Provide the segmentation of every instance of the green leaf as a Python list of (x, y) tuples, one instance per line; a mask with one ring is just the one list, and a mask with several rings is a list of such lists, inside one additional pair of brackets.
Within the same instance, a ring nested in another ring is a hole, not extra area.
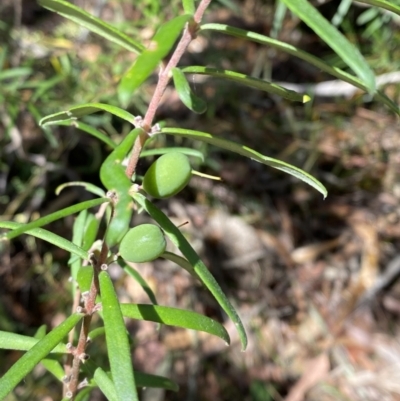
[(133, 93), (151, 74), (163, 58), (167, 56), (179, 35), (180, 35), (185, 25), (192, 17), (191, 15), (181, 15), (163, 24), (158, 30), (152, 39), (151, 43), (147, 49), (143, 51), (141, 55), (136, 59), (134, 63), (122, 79), (118, 87), (118, 93), (121, 105), (125, 107), (129, 104), (130, 99)]
[(158, 304), (156, 297), (154, 293), (147, 283), (145, 279), (143, 278), (139, 272), (130, 266), (121, 258), (118, 259), (118, 264), (123, 268), (125, 272), (138, 282), (138, 283), (143, 289), (146, 293), (153, 304)]
[(138, 401), (138, 396), (136, 390), (131, 359), (131, 354), (126, 329), (122, 315), (119, 302), (110, 277), (107, 272), (103, 271), (99, 275), (99, 281), (101, 293), (103, 317), (106, 335), (106, 340), (109, 360), (114, 384), (116, 389), (117, 399), (120, 401)]
[(118, 397), (114, 383), (107, 374), (101, 367), (98, 367), (95, 371), (94, 375), (93, 376), (94, 381), (109, 401), (119, 401), (120, 399)]
[(96, 339), (97, 337), (105, 335), (105, 331), (104, 327), (99, 327), (89, 332), (88, 337), (92, 340)]
[(334, 76), (352, 84), (357, 87), (366, 91), (367, 87), (356, 77), (336, 67), (331, 66), (315, 56), (286, 43), (254, 32), (248, 31), (222, 24), (216, 24), (213, 23), (209, 24), (205, 24), (200, 27), (200, 31), (211, 30), (232, 36), (255, 42), (263, 45), (267, 45), (297, 57)]
[(93, 244), (96, 239), (98, 232), (100, 221), (96, 216), (91, 213), (89, 213), (86, 220), (84, 230), (84, 236), (82, 246), (83, 249), (87, 251), (91, 248)]
[(81, 293), (91, 290), (90, 289), (93, 278), (93, 267), (90, 265), (86, 266), (80, 266), (80, 267), (77, 273), (77, 277), (76, 279), (78, 283)]
[(243, 350), (247, 347), (247, 337), (242, 323), (237, 313), (213, 276), (201, 260), (195, 251), (180, 231), (161, 210), (149, 201), (140, 193), (131, 193), (131, 195), (136, 202), (158, 223), (175, 246), (177, 246), (193, 267), (197, 276), (213, 295), (219, 304), (234, 323), (240, 338)]
[(195, 12), (195, 7), (194, 0), (182, 0), (183, 7), (185, 14), (188, 14), (193, 15)]
[[(63, 368), (58, 360), (48, 357), (41, 360), (41, 363), (45, 368), (47, 370), (60, 381), (62, 381), (62, 380), (65, 375), (64, 369)], [(35, 334), (35, 339), (41, 340), (46, 334), (47, 329), (46, 325), (42, 325), (37, 331)], [(66, 347), (64, 344), (64, 349), (66, 352)], [(59, 344), (56, 348), (60, 346)]]
[(92, 114), (100, 111), (104, 111), (114, 115), (134, 125), (135, 123), (135, 116), (124, 110), (118, 107), (106, 104), (98, 103), (89, 103), (75, 106), (66, 111), (64, 111), (49, 115), (43, 118), (39, 121), (39, 125), (43, 126), (43, 127), (56, 124), (57, 125), (67, 120), (74, 120), (83, 116)]
[(88, 201), (86, 201), (58, 211), (49, 215), (43, 217), (29, 223), (24, 224), (17, 228), (1, 236), (0, 239), (6, 239), (10, 240), (32, 229), (41, 227), (50, 223), (54, 221), (89, 208), (97, 206), (107, 202), (110, 202), (110, 198), (99, 198)]
[(351, 43), (347, 40), (345, 36), (341, 33), (321, 15), (315, 7), (307, 0), (282, 0), (292, 12), (298, 16), (302, 20), (323, 40), (334, 50), (337, 54), (355, 73), (364, 83), (368, 89), (369, 93), (373, 94), (376, 92), (375, 75), (358, 49)]
[(319, 191), (325, 198), (327, 194), (326, 188), (316, 179), (309, 174), (298, 168), (287, 163), (263, 155), (248, 147), (232, 142), (228, 140), (216, 137), (211, 134), (192, 130), (176, 128), (163, 128), (160, 132), (167, 134), (171, 134), (199, 140), (244, 156), (277, 169), (285, 172), (305, 182)]
[(65, 321), (48, 333), (44, 338), (40, 340), (14, 364), (4, 375), (0, 380), (0, 399), (3, 400), (33, 368), (53, 350), (80, 320), (82, 319), (83, 315), (76, 313), (67, 318)]
[(168, 252), (168, 251), (163, 253), (160, 257), (171, 261), (175, 263), (181, 267), (185, 270), (190, 274), (196, 277), (196, 273), (193, 267), (187, 260), (182, 257), (171, 252)]
[(117, 192), (118, 199), (113, 218), (107, 230), (106, 239), (107, 246), (111, 247), (119, 243), (128, 230), (133, 210), (131, 199), (128, 194), (128, 190), (132, 184), (131, 180), (126, 175), (124, 169), (121, 164), (127, 154), (131, 149), (137, 137), (145, 132), (140, 128), (136, 128), (131, 131), (106, 159), (103, 163), (100, 169), (100, 178), (103, 184), (108, 190)]
[(38, 3), (42, 6), (63, 16), (73, 21), (108, 40), (117, 44), (134, 53), (140, 53), (145, 47), (130, 37), (109, 24), (66, 1), (58, 0), (38, 0)]
[(141, 372), (135, 371), (134, 374), (137, 387), (146, 388), (162, 388), (168, 390), (175, 391), (175, 392), (179, 390), (179, 386), (174, 382), (168, 378), (156, 375), (149, 374)]
[(113, 149), (117, 146), (116, 145), (108, 136), (91, 126), (82, 122), (76, 120), (70, 119), (66, 120), (60, 121), (53, 123), (49, 123), (48, 125), (52, 124), (53, 125), (67, 126), (71, 126), (79, 129), (95, 137), (103, 142)]
[[(161, 376), (144, 373), (142, 372), (134, 371), (136, 386), (142, 388), (162, 388), (168, 390), (174, 391), (178, 391), (179, 387), (176, 383), (169, 379)], [(108, 400), (117, 400), (115, 388), (114, 384), (110, 378), (109, 374), (100, 368), (97, 368), (93, 377), (95, 382), (99, 387), (101, 391), (105, 394)]]
[(172, 326), (201, 331), (217, 336), (224, 340), (227, 345), (229, 345), (230, 341), (229, 335), (224, 327), (219, 323), (212, 319), (198, 313), (186, 310), (164, 306), (140, 304), (121, 304), (121, 309), (123, 316), (135, 319), (145, 320)]
[[(89, 254), (82, 249), (78, 246), (62, 237), (59, 236), (44, 229), (40, 228), (41, 229), (33, 229), (26, 232), (26, 234), (39, 238), (46, 241), (79, 257), (85, 260), (89, 260)], [(26, 224), (13, 222), (5, 221), (0, 221), (0, 228), (13, 229), (23, 228)]]
[[(72, 242), (76, 245), (82, 248), (82, 244), (84, 235), (84, 230), (86, 219), (87, 219), (88, 211), (85, 209), (80, 212), (75, 221), (73, 225), (73, 229)], [(81, 259), (75, 255), (71, 255), (71, 256), (68, 262), (70, 266), (70, 275), (72, 279), (71, 291), (73, 298), (75, 300), (76, 288), (75, 282), (77, 278), (77, 274), (82, 264)]]
[(179, 152), (185, 154), (185, 155), (199, 158), (203, 163), (204, 161), (204, 154), (201, 152), (195, 149), (183, 147), (171, 147), (167, 148), (161, 148), (147, 149), (142, 151), (140, 155), (140, 158), (145, 157), (158, 155), (162, 155), (168, 153)]
[(391, 11), (399, 15), (400, 15), (400, 7), (392, 1), (393, 2), (389, 2), (384, 0), (356, 0), (360, 3), (363, 3), (371, 5)]
[(205, 112), (207, 108), (206, 102), (200, 98), (195, 95), (191, 89), (189, 84), (184, 74), (181, 69), (177, 68), (173, 68), (172, 71), (173, 79), (176, 90), (181, 100), (185, 106), (191, 110), (196, 113), (201, 114)]
[(56, 189), (55, 193), (58, 195), (60, 194), (62, 190), (68, 187), (75, 186), (82, 186), (86, 189), (85, 190), (96, 195), (100, 197), (104, 197), (106, 194), (104, 190), (98, 187), (91, 183), (79, 181), (72, 181), (74, 182), (69, 182), (59, 185)]
[(279, 85), (268, 82), (264, 80), (252, 77), (247, 75), (232, 71), (200, 66), (183, 67), (181, 71), (185, 73), (207, 75), (214, 77), (226, 79), (241, 84), (277, 95), (289, 100), (307, 103), (311, 98), (307, 95), (301, 94), (287, 89)]
[[(17, 350), (24, 351), (28, 351), (40, 341), (40, 339), (32, 337), (22, 335), (10, 332), (0, 331), (0, 349)], [(66, 353), (67, 351), (65, 344), (61, 343), (57, 345), (51, 351), (51, 353)]]

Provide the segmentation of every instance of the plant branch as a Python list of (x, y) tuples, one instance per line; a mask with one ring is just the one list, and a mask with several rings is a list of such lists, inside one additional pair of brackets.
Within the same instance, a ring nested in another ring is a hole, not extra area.
[(172, 68), (176, 67), (191, 41), (196, 37), (197, 28), (203, 17), (204, 13), (211, 1), (212, 0), (201, 0), (201, 1), (194, 15), (194, 23), (189, 23), (186, 27), (181, 38), (166, 67), (160, 72), (158, 82), (148, 108), (142, 123), (142, 127), (145, 131), (146, 135), (141, 136), (136, 139), (132, 153), (127, 166), (126, 174), (130, 180), (135, 171), (139, 156), (144, 144), (148, 137), (151, 130), (152, 124), (162, 97), (171, 77), (170, 74)]

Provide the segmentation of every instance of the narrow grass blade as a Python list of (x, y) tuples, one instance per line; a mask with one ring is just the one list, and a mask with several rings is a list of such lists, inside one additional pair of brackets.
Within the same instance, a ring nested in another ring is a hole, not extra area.
[(80, 314), (73, 314), (62, 323), (47, 334), (44, 338), (40, 340), (14, 364), (3, 376), (0, 380), (0, 399), (3, 400), (33, 368), (53, 350), (71, 330), (81, 319), (84, 315)]
[[(40, 341), (40, 339), (32, 337), (22, 335), (10, 332), (0, 331), (0, 349), (17, 350), (24, 351), (28, 351)], [(65, 344), (60, 343), (55, 346), (51, 351), (51, 353), (66, 353), (67, 351)]]
[(363, 3), (382, 8), (400, 15), (400, 6), (396, 4), (392, 1), (393, 2), (389, 2), (384, 0), (356, 0), (360, 3)]
[(173, 79), (175, 88), (181, 100), (185, 106), (197, 114), (201, 114), (205, 112), (207, 108), (207, 105), (205, 101), (194, 94), (184, 74), (181, 69), (177, 68), (173, 68), (172, 71)]
[(145, 47), (130, 37), (109, 24), (83, 10), (67, 1), (57, 0), (38, 0), (38, 3), (42, 6), (63, 16), (63, 17), (67, 18), (110, 41), (115, 43), (134, 53), (140, 53)]
[(130, 266), (121, 258), (118, 259), (118, 264), (123, 268), (125, 272), (138, 282), (138, 283), (146, 293), (152, 303), (156, 305), (158, 304), (156, 297), (154, 293), (146, 281), (137, 270), (136, 270)]
[(318, 36), (330, 46), (336, 53), (355, 73), (363, 82), (368, 89), (369, 93), (374, 94), (376, 90), (375, 77), (374, 73), (358, 49), (351, 43), (347, 40), (345, 36), (341, 33), (321, 15), (317, 9), (307, 0), (281, 0), (286, 4), (288, 8), (309, 26)]
[(233, 71), (200, 66), (183, 67), (181, 71), (185, 73), (192, 74), (208, 75), (214, 77), (228, 80), (254, 88), (262, 90), (282, 97), (291, 101), (296, 101), (305, 103), (309, 101), (310, 97), (307, 95), (301, 94), (287, 89), (279, 85), (271, 83), (267, 81), (236, 72)]
[(75, 106), (66, 111), (64, 111), (49, 115), (43, 118), (39, 121), (39, 125), (43, 126), (43, 127), (56, 124), (57, 125), (64, 121), (69, 120), (74, 120), (83, 116), (92, 114), (101, 111), (105, 111), (133, 124), (135, 124), (135, 116), (124, 110), (118, 107), (110, 105), (99, 103), (89, 103)]
[(140, 155), (141, 158), (150, 156), (161, 155), (173, 152), (179, 152), (185, 154), (185, 155), (194, 157), (199, 158), (203, 163), (204, 161), (204, 154), (196, 149), (183, 147), (171, 147), (169, 148), (163, 148), (147, 149), (142, 151)]
[(244, 156), (287, 173), (303, 181), (319, 191), (325, 198), (327, 194), (326, 188), (315, 178), (301, 169), (279, 160), (268, 157), (259, 153), (252, 149), (225, 139), (219, 138), (211, 134), (198, 131), (176, 128), (163, 128), (160, 132), (167, 134), (171, 134), (185, 137), (205, 142), (210, 144), (230, 151)]
[(82, 202), (78, 204), (72, 206), (58, 211), (49, 215), (45, 216), (34, 221), (23, 225), (3, 235), (0, 239), (6, 239), (10, 240), (32, 229), (41, 227), (62, 218), (89, 208), (97, 206), (107, 202), (110, 202), (110, 198), (99, 198), (93, 200)]
[[(50, 243), (75, 255), (85, 260), (89, 260), (89, 254), (81, 248), (70, 241), (69, 241), (64, 238), (57, 235), (46, 230), (41, 228), (39, 229), (33, 229), (29, 230), (24, 234), (27, 234), (43, 240)], [(24, 223), (19, 223), (6, 221), (0, 221), (0, 228), (13, 229), (13, 230), (25, 227)]]
[(193, 267), (197, 276), (213, 295), (219, 304), (229, 317), (234, 323), (240, 338), (243, 350), (247, 347), (247, 338), (245, 330), (239, 316), (213, 276), (201, 260), (195, 251), (180, 231), (161, 210), (145, 198), (145, 196), (139, 193), (132, 193), (131, 195), (136, 202), (157, 222), (171, 240), (179, 249)]
[(118, 88), (118, 93), (121, 105), (125, 107), (129, 104), (130, 99), (133, 93), (151, 74), (163, 58), (167, 56), (175, 42), (181, 33), (185, 25), (192, 17), (191, 15), (181, 15), (167, 22), (161, 26), (152, 39), (150, 46), (137, 58), (132, 66), (124, 76), (121, 81)]
[(107, 272), (103, 271), (99, 274), (99, 280), (101, 293), (103, 317), (106, 335), (106, 339), (108, 354), (112, 376), (116, 391), (117, 400), (122, 401), (138, 401), (138, 396), (136, 390), (130, 351), (126, 329), (122, 315), (119, 302), (110, 277)]
[(51, 124), (54, 125), (69, 126), (77, 128), (100, 140), (107, 145), (113, 149), (117, 146), (108, 136), (91, 126), (82, 122), (75, 120), (68, 119), (68, 120), (61, 121), (53, 123)]
[(121, 311), (123, 316), (135, 319), (150, 321), (167, 325), (185, 328), (208, 333), (223, 339), (228, 346), (230, 342), (230, 338), (224, 326), (212, 319), (198, 313), (186, 310), (164, 306), (140, 304), (121, 304)]

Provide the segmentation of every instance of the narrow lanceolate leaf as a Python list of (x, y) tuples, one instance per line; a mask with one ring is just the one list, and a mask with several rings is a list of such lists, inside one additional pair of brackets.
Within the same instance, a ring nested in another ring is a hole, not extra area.
[(69, 120), (75, 120), (83, 116), (92, 114), (101, 111), (105, 111), (133, 124), (135, 124), (135, 116), (124, 110), (118, 107), (110, 105), (99, 103), (88, 103), (73, 107), (68, 110), (49, 115), (41, 119), (38, 123), (42, 126), (50, 125), (59, 124), (64, 121)]
[(205, 112), (207, 108), (205, 101), (195, 95), (191, 89), (189, 84), (186, 78), (184, 73), (178, 68), (173, 68), (172, 71), (174, 85), (179, 96), (184, 105), (191, 110), (196, 113), (201, 114)]
[(161, 155), (173, 152), (179, 152), (185, 154), (185, 155), (199, 158), (203, 163), (204, 161), (204, 154), (198, 150), (190, 148), (182, 147), (171, 147), (167, 148), (161, 148), (147, 149), (142, 151), (140, 155), (140, 158), (145, 157), (159, 155)]
[[(63, 377), (65, 376), (65, 372), (59, 361), (55, 359), (47, 357), (43, 359), (42, 358), (41, 363), (45, 368), (47, 370), (52, 374), (60, 381), (62, 381)], [(35, 334), (35, 339), (39, 340), (43, 338), (46, 334), (46, 326), (44, 325), (39, 328)], [(61, 347), (66, 351), (66, 347), (63, 343), (63, 345), (59, 344), (56, 348)]]
[(228, 80), (244, 85), (271, 93), (282, 97), (291, 101), (296, 101), (306, 103), (311, 99), (308, 95), (300, 94), (291, 90), (289, 90), (279, 85), (271, 83), (267, 81), (236, 72), (233, 71), (200, 66), (190, 66), (182, 69), (181, 71), (187, 74), (200, 74)]
[(40, 340), (14, 364), (4, 375), (0, 380), (0, 399), (3, 400), (33, 368), (53, 350), (63, 339), (80, 320), (84, 316), (81, 314), (73, 314), (62, 323), (47, 334), (44, 338)]
[(287, 163), (263, 155), (250, 148), (225, 139), (219, 138), (211, 134), (198, 131), (176, 128), (163, 128), (160, 132), (167, 134), (171, 134), (185, 137), (209, 143), (213, 145), (233, 152), (239, 154), (287, 173), (305, 182), (319, 191), (325, 198), (327, 194), (326, 188), (316, 179), (304, 171)]
[(171, 261), (175, 263), (181, 267), (185, 270), (190, 274), (196, 277), (196, 273), (192, 265), (184, 258), (171, 252), (165, 251), (160, 257)]
[(113, 381), (115, 385), (117, 400), (122, 401), (138, 401), (138, 396), (136, 390), (130, 351), (126, 329), (121, 311), (119, 302), (110, 277), (107, 272), (103, 271), (99, 274), (99, 280), (101, 293), (103, 316), (106, 335), (106, 339), (108, 354)]
[(330, 74), (351, 84), (363, 90), (367, 91), (367, 87), (356, 77), (346, 72), (335, 66), (331, 66), (313, 55), (284, 42), (274, 39), (264, 35), (223, 24), (209, 23), (211, 24), (205, 24), (201, 26), (200, 31), (211, 30), (250, 41), (269, 46), (287, 53), (299, 58)]
[(121, 309), (123, 316), (135, 319), (145, 320), (188, 329), (205, 332), (219, 337), (225, 341), (229, 346), (230, 340), (229, 335), (224, 327), (219, 323), (214, 320), (195, 312), (169, 307), (155, 305), (139, 304), (121, 304)]
[(10, 240), (32, 229), (41, 227), (62, 218), (89, 208), (97, 206), (107, 202), (110, 202), (110, 198), (99, 198), (93, 200), (82, 202), (78, 204), (72, 206), (58, 211), (49, 215), (45, 216), (34, 221), (23, 225), (3, 235), (0, 239), (6, 239)]
[(134, 53), (140, 53), (145, 47), (130, 37), (109, 24), (83, 10), (67, 1), (57, 0), (38, 0), (39, 4), (46, 8), (59, 14), (66, 18), (67, 18), (110, 41), (115, 43)]
[(105, 192), (104, 190), (98, 187), (91, 183), (80, 181), (72, 181), (74, 182), (70, 182), (59, 185), (56, 189), (55, 194), (58, 195), (60, 194), (62, 190), (68, 187), (75, 186), (80, 186), (84, 187), (86, 191), (90, 192), (100, 197), (104, 197), (106, 193)]
[(341, 33), (321, 15), (317, 9), (307, 0), (282, 0), (292, 12), (298, 16), (302, 20), (323, 40), (329, 45), (354, 72), (363, 82), (366, 86), (371, 94), (374, 94), (376, 90), (375, 77), (374, 73), (358, 49), (351, 43), (347, 40), (345, 36)]
[(133, 198), (160, 226), (164, 231), (166, 235), (170, 238), (174, 245), (178, 247), (182, 253), (193, 267), (196, 275), (209, 290), (213, 295), (219, 304), (229, 317), (234, 323), (240, 338), (243, 351), (247, 345), (247, 336), (243, 325), (236, 311), (226, 296), (213, 276), (209, 271), (195, 251), (180, 231), (163, 212), (148, 200), (141, 193), (131, 193)]
[[(22, 335), (10, 332), (0, 331), (0, 349), (16, 350), (27, 351), (37, 344), (40, 340), (36, 338)], [(61, 343), (57, 345), (50, 351), (53, 353), (66, 353), (67, 351), (65, 344)]]
[(183, 8), (185, 13), (188, 14), (193, 15), (195, 12), (195, 7), (194, 0), (182, 0)]
[(102, 142), (106, 144), (113, 149), (117, 146), (116, 145), (108, 136), (91, 126), (82, 122), (75, 120), (68, 119), (68, 120), (52, 123), (52, 125), (56, 125), (69, 126), (75, 127), (102, 141)]
[(383, 0), (356, 0), (360, 3), (363, 3), (371, 5), (391, 11), (399, 15), (400, 15), (400, 6), (395, 4), (394, 5), (394, 1), (390, 2)]
[[(136, 371), (134, 373), (136, 385), (139, 388), (162, 388), (168, 390), (174, 391), (178, 391), (179, 387), (176, 383), (169, 379), (165, 377), (145, 373)], [(96, 368), (93, 378), (96, 384), (107, 398), (107, 399), (111, 401), (118, 401), (116, 394), (115, 386), (113, 382), (110, 378), (110, 375), (101, 368)]]
[(119, 401), (114, 383), (107, 374), (101, 367), (98, 367), (95, 371), (93, 377), (93, 379), (96, 384), (109, 401)]
[(147, 295), (152, 303), (157, 305), (158, 303), (155, 294), (146, 281), (139, 272), (130, 266), (121, 258), (118, 259), (118, 264), (123, 268), (125, 272), (133, 278), (140, 285)]
[(135, 371), (134, 374), (137, 387), (146, 388), (162, 388), (168, 390), (175, 391), (175, 392), (179, 390), (179, 386), (174, 382), (168, 378), (156, 375), (149, 374), (141, 372)]
[[(89, 260), (89, 254), (80, 247), (62, 237), (41, 228), (37, 228), (29, 230), (25, 233), (34, 237), (41, 239), (69, 252), (85, 260)], [(6, 221), (0, 221), (0, 228), (13, 229), (17, 229), (22, 228), (25, 226), (23, 223), (19, 223)]]
[(123, 159), (131, 149), (137, 137), (145, 132), (140, 128), (136, 128), (131, 131), (106, 159), (101, 166), (100, 171), (100, 178), (103, 184), (108, 190), (116, 192), (118, 200), (115, 208), (113, 218), (107, 230), (106, 239), (107, 246), (111, 247), (119, 243), (128, 230), (133, 210), (131, 199), (128, 194), (129, 187), (132, 185), (131, 181), (126, 175), (122, 163)]
[(154, 36), (148, 48), (137, 58), (132, 66), (124, 76), (119, 84), (118, 91), (120, 102), (125, 108), (128, 104), (132, 94), (150, 75), (158, 65), (163, 58), (167, 56), (175, 42), (181, 33), (185, 25), (192, 17), (191, 15), (181, 15), (167, 22), (161, 26)]

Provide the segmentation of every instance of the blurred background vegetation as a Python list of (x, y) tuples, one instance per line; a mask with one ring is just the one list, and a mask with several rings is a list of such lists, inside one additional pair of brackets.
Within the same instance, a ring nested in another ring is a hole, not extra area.
[[(134, 362), (140, 370), (171, 376), (182, 389), (176, 394), (144, 389), (142, 400), (287, 400), (400, 400), (400, 346), (399, 339), (400, 285), (396, 280), (400, 269), (400, 141), (397, 118), (381, 104), (358, 92), (344, 93), (336, 81), (327, 95), (319, 92), (319, 83), (332, 79), (299, 60), (265, 47), (223, 35), (206, 33), (193, 42), (180, 64), (216, 66), (313, 90), (317, 94), (309, 104), (294, 104), (264, 93), (217, 80), (192, 77), (192, 88), (208, 102), (207, 112), (199, 117), (184, 108), (171, 86), (167, 90), (157, 119), (165, 124), (196, 129), (229, 138), (309, 171), (327, 186), (329, 194), (327, 200), (297, 180), (262, 165), (209, 147), (184, 140), (177, 144), (196, 147), (205, 153), (205, 162), (195, 168), (222, 178), (220, 183), (194, 176), (189, 187), (179, 197), (160, 203), (177, 222), (190, 221), (183, 229), (236, 305), (249, 331), (250, 347), (242, 354), (232, 327), (225, 323), (234, 340), (231, 348), (210, 337), (143, 322), (128, 325), (135, 343)], [(56, 186), (69, 181), (88, 181), (100, 185), (98, 170), (110, 148), (72, 127), (38, 128), (39, 118), (84, 102), (103, 102), (117, 105), (116, 84), (133, 59), (128, 52), (39, 7), (34, 0), (2, 0), (0, 4), (0, 219), (25, 222), (91, 197), (81, 189), (68, 189), (55, 196)], [(0, 243), (0, 329), (31, 335), (42, 325), (54, 326), (71, 311), (70, 287), (66, 253), (29, 236), (22, 236), (10, 244)], [(399, 76), (391, 73), (400, 71), (400, 21), (394, 15), (347, 1), (328, 0), (312, 2), (360, 48), (377, 75), (387, 79), (382, 90), (398, 104), (399, 100)], [(214, 0), (205, 20), (224, 23), (280, 38), (343, 68), (340, 61), (318, 37), (274, 0)], [(180, 0), (75, 0), (76, 4), (147, 44), (159, 25), (182, 11)], [(138, 266), (156, 293), (160, 304), (191, 308), (224, 322), (224, 316), (206, 292), (167, 261)], [(7, 400), (57, 400), (60, 396), (59, 385), (39, 366)], [(117, 140), (130, 128), (108, 114), (95, 114), (85, 119)], [(149, 302), (136, 282), (114, 271), (121, 297), (136, 302)], [(129, 111), (143, 116), (156, 84), (155, 75), (133, 97)], [(73, 217), (52, 224), (49, 229), (70, 239)], [(20, 356), (18, 352), (0, 352), (0, 375)], [(90, 349), (91, 357), (102, 357), (102, 342)], [(165, 139), (153, 146), (172, 145), (174, 139)], [(139, 173), (146, 171), (149, 160), (139, 164)], [(102, 399), (94, 392), (93, 401)]]

